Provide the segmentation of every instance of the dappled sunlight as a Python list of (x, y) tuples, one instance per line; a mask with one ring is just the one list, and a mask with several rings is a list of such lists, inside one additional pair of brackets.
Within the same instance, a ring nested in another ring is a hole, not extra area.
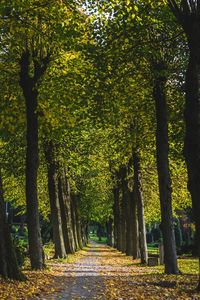
[[(187, 276), (183, 275), (167, 275), (163, 274), (163, 266), (152, 267), (142, 266), (138, 261), (126, 256), (118, 251), (105, 245), (100, 245), (93, 243), (90, 246), (78, 252), (76, 262), (72, 263), (62, 263), (57, 266), (58, 280), (59, 286), (54, 294), (44, 295), (39, 299), (45, 299), (49, 300), (54, 299), (103, 299), (107, 300), (114, 299), (163, 299), (200, 299), (193, 293), (194, 285), (190, 283), (195, 281), (198, 277), (193, 274)], [(180, 263), (185, 266), (184, 262)]]
[[(198, 295), (194, 293), (195, 283), (197, 280), (195, 273), (198, 269), (198, 259), (183, 259), (179, 260), (180, 267), (186, 275), (167, 275), (163, 274), (163, 266), (149, 267), (141, 265), (138, 260), (133, 260), (132, 257), (128, 257), (116, 250), (105, 245), (101, 245), (93, 243), (90, 246), (85, 248), (67, 259), (57, 260), (52, 259), (47, 262), (47, 269), (39, 272), (30, 272), (30, 270), (23, 271), (28, 276), (28, 281), (23, 283), (17, 282), (2, 282), (0, 293), (0, 296), (8, 290), (10, 291), (10, 296), (9, 300), (17, 295), (17, 299), (24, 299), (22, 296), (25, 289), (27, 295), (32, 295), (28, 299), (34, 300), (35, 299), (52, 300), (95, 299), (115, 300), (120, 299), (124, 300), (129, 299), (153, 299), (151, 300), (164, 299), (185, 300), (189, 299), (194, 300), (199, 299)], [(192, 266), (191, 271), (188, 266)]]

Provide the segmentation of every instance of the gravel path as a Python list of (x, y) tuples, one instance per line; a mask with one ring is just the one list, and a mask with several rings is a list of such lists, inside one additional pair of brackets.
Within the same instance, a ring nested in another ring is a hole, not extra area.
[[(27, 300), (66, 300), (75, 300), (82, 299), (91, 300), (95, 299), (110, 300), (183, 300), (189, 299), (194, 300), (200, 300), (200, 295), (194, 292), (195, 285), (197, 281), (197, 275), (188, 274), (176, 276), (163, 274), (161, 267), (148, 267), (140, 265), (139, 261), (133, 261), (132, 257), (128, 257), (113, 248), (103, 245), (93, 243), (80, 251), (74, 256), (71, 262), (65, 262), (53, 261), (49, 263), (52, 271), (49, 274), (52, 278), (44, 290), (43, 294), (37, 295)], [(49, 295), (46, 294), (49, 287)], [(19, 298), (24, 300), (28, 298)], [(198, 266), (198, 259), (196, 263)]]
[(64, 300), (91, 299), (104, 299), (104, 284), (103, 279), (100, 273), (101, 269), (99, 259), (101, 255), (101, 250), (98, 248), (106, 247), (95, 243), (92, 243), (92, 246), (88, 250), (84, 252), (83, 256), (78, 262), (71, 264), (67, 264), (64, 270), (64, 275), (59, 279), (66, 283), (67, 287), (60, 292), (46, 296), (42, 296), (38, 299), (51, 300)]

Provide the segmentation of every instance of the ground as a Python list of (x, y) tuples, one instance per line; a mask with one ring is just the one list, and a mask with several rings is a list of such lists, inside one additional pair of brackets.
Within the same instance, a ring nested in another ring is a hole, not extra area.
[(28, 280), (22, 283), (11, 281), (7, 282), (0, 279), (0, 299), (17, 300), (28, 299), (32, 300), (37, 299), (49, 300), (92, 299), (124, 300), (129, 299), (144, 299), (148, 300), (165, 299), (178, 299), (182, 300), (193, 299), (193, 300), (200, 299), (200, 295), (194, 291), (198, 278), (197, 269), (198, 271), (198, 261), (193, 259), (183, 259), (179, 260), (180, 269), (187, 273), (183, 275), (171, 276), (163, 274), (163, 267), (146, 267), (140, 265), (138, 261), (133, 261), (131, 257), (127, 257), (116, 250), (107, 246), (93, 242), (88, 246), (67, 260), (55, 261), (51, 259), (48, 263), (48, 269), (42, 272), (35, 272), (25, 271)]

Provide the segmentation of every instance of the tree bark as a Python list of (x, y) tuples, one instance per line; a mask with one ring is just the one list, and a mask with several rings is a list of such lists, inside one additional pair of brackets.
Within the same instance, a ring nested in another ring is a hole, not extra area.
[(68, 224), (68, 233), (71, 246), (72, 252), (73, 254), (75, 251), (75, 243), (73, 230), (72, 215), (71, 213), (72, 209), (71, 205), (72, 205), (71, 195), (71, 191), (69, 181), (67, 177), (65, 169), (63, 171), (63, 193), (65, 200), (66, 205), (66, 209)]
[(122, 235), (121, 226), (121, 222), (120, 217), (121, 219), (120, 208), (120, 190), (118, 182), (114, 188), (113, 187), (114, 201), (114, 208), (113, 206), (114, 212), (114, 231), (115, 243), (115, 247), (119, 250), (123, 249), (122, 248)]
[(75, 203), (74, 201), (75, 207), (76, 215), (75, 213), (76, 219), (77, 235), (79, 248), (82, 249), (83, 247), (82, 235), (81, 230), (81, 217), (80, 213), (79, 200), (80, 202), (79, 197), (79, 196), (78, 193), (75, 197)]
[[(186, 161), (188, 173), (188, 188), (190, 192), (192, 199), (193, 214), (195, 222), (196, 229), (198, 256), (200, 265), (200, 158), (200, 92), (200, 44), (199, 40), (200, 30), (200, 26), (196, 24), (196, 25), (191, 36), (193, 36), (188, 38), (190, 51), (189, 62), (186, 74), (186, 96), (185, 117), (186, 127), (185, 138), (184, 153)], [(200, 290), (200, 276), (199, 278), (198, 290)]]
[(53, 142), (51, 141), (45, 143), (45, 154), (47, 163), (48, 175), (48, 187), (50, 203), (51, 213), (51, 217), (53, 229), (53, 238), (55, 246), (55, 258), (66, 258), (66, 253), (64, 241), (62, 223), (60, 207), (59, 199), (58, 194), (57, 173), (57, 165), (55, 160), (55, 156)]
[(4, 278), (8, 278), (18, 280), (26, 279), (25, 278), (20, 271), (18, 265), (16, 257), (16, 255), (11, 236), (9, 226), (6, 215), (5, 205), (3, 193), (3, 187), (1, 175), (1, 170), (0, 173), (0, 273)]
[(162, 222), (161, 225), (163, 236), (164, 251), (164, 255), (165, 273), (170, 274), (178, 274), (179, 272), (177, 264), (177, 260), (175, 238), (173, 220), (172, 209), (171, 186), (171, 181), (169, 167), (168, 152), (169, 148), (168, 141), (168, 132), (167, 109), (167, 105), (166, 101), (165, 88), (167, 80), (165, 75), (166, 71), (166, 67), (164, 62), (157, 62), (152, 65), (155, 73), (153, 95), (155, 101), (157, 126), (156, 131), (156, 144), (157, 160), (157, 164), (159, 187), (161, 210), (161, 218)]
[(40, 66), (37, 59), (33, 60), (34, 66), (34, 75), (32, 78), (29, 74), (30, 70), (30, 61), (31, 57), (29, 51), (27, 50), (21, 55), (20, 68), (20, 85), (22, 89), (25, 98), (26, 108), (27, 132), (26, 136), (27, 140), (26, 159), (26, 195), (27, 217), (28, 232), (30, 260), (31, 260), (31, 267), (34, 269), (42, 269), (44, 266), (44, 258), (42, 246), (42, 241), (41, 237), (38, 204), (37, 181), (38, 167), (39, 163), (38, 148), (38, 116), (37, 112), (38, 104), (38, 97), (37, 84), (40, 78), (45, 72), (48, 62), (47, 58), (42, 61)]
[(63, 233), (64, 240), (66, 253), (69, 254), (74, 253), (74, 251), (71, 242), (70, 236), (70, 232), (72, 229), (70, 226), (68, 212), (70, 208), (68, 201), (69, 199), (67, 198), (63, 189), (65, 189), (65, 185), (63, 188), (63, 180), (61, 174), (59, 174), (58, 181), (58, 190), (59, 200), (61, 212), (62, 225)]
[(140, 257), (139, 244), (139, 233), (138, 226), (137, 209), (137, 200), (135, 188), (134, 188), (132, 192), (130, 192), (130, 207), (131, 215), (130, 220), (131, 218), (132, 237), (132, 253), (133, 259), (137, 259)]
[(71, 196), (71, 210), (72, 222), (73, 232), (75, 247), (75, 251), (78, 251), (80, 249), (78, 239), (77, 217), (76, 214), (77, 213), (76, 208), (76, 195), (74, 194), (72, 195)]
[[(192, 199), (192, 205), (197, 237), (197, 245), (199, 261), (199, 271), (200, 269), (200, 214), (199, 216), (200, 208), (200, 161), (199, 157), (200, 149), (200, 38), (199, 40), (200, 32), (200, 24), (199, 20), (200, 16), (199, 1), (190, 1), (190, 5), (186, 0), (181, 1), (180, 7), (175, 1), (168, 0), (168, 3), (177, 20), (182, 26), (187, 38), (189, 49), (189, 61), (186, 73), (186, 82), (185, 86), (186, 90), (185, 117), (185, 122), (186, 126), (185, 135), (184, 152), (188, 173), (188, 186)], [(200, 273), (199, 276), (199, 281), (197, 289), (200, 291)], [(191, 6), (192, 8), (192, 14), (191, 11)]]
[(83, 221), (82, 224), (81, 228), (82, 230), (82, 238), (83, 244), (85, 247), (88, 243), (88, 223), (87, 221)]
[(129, 211), (127, 212), (129, 216), (128, 215), (129, 221), (127, 223), (127, 239), (129, 239), (127, 243), (127, 249), (126, 254), (129, 256), (133, 256), (133, 244), (135, 239), (134, 234), (135, 234), (134, 227), (135, 219), (133, 218), (137, 217), (134, 215), (134, 207), (133, 198), (133, 194), (130, 190), (129, 192), (128, 201), (129, 201), (128, 208), (129, 206)]
[(117, 215), (116, 206), (114, 192), (114, 188), (113, 191), (114, 200), (113, 209), (113, 230), (114, 242), (113, 247), (116, 248), (117, 248), (117, 237), (118, 239), (117, 234)]
[(146, 237), (146, 232), (144, 214), (144, 204), (142, 190), (141, 178), (140, 159), (138, 154), (134, 153), (133, 154), (134, 174), (134, 186), (136, 191), (137, 203), (137, 213), (138, 217), (139, 233), (139, 243), (140, 249), (141, 263), (143, 264), (147, 264), (148, 260), (147, 244)]
[(106, 222), (107, 238), (107, 244), (112, 247), (113, 245), (113, 220), (112, 218), (108, 218), (110, 219)]
[(133, 253), (133, 230), (132, 223), (133, 223), (131, 219), (133, 216), (133, 212), (131, 210), (131, 206), (130, 191), (129, 194), (127, 198), (127, 206), (126, 204), (127, 211), (126, 216), (127, 214), (126, 227), (126, 254), (127, 256), (131, 256)]
[(131, 256), (132, 254), (132, 246), (133, 242), (132, 237), (133, 231), (131, 219), (132, 217), (131, 206), (130, 191), (129, 189), (127, 175), (128, 177), (127, 171), (127, 167), (124, 167), (124, 173), (122, 177), (122, 194), (124, 205), (126, 220), (126, 225), (125, 223), (126, 228), (125, 230), (126, 248), (126, 255)]
[(127, 193), (126, 176), (126, 166), (121, 166), (120, 171), (121, 186), (122, 190), (121, 207), (120, 206), (121, 214), (121, 223), (122, 241), (122, 246), (121, 251), (124, 253), (126, 253), (126, 234), (127, 218), (127, 214), (126, 216), (127, 210)]

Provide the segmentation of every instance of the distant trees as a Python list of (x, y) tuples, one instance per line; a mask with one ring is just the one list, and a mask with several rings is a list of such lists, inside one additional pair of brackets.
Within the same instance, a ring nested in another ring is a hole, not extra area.
[[(105, 53), (100, 74), (106, 88), (100, 97), (110, 100), (104, 102), (104, 109), (110, 110), (105, 104), (112, 101), (112, 93), (114, 93), (113, 110), (117, 119), (113, 123), (124, 129), (123, 137), (118, 138), (121, 147), (119, 157), (116, 168), (120, 175), (123, 167), (128, 165), (128, 161), (131, 155), (129, 147), (130, 143), (127, 127), (133, 122), (133, 133), (131, 137), (133, 146), (145, 153), (154, 151), (155, 146), (145, 147), (142, 141), (143, 136), (141, 123), (146, 126), (153, 142), (152, 133), (157, 126), (156, 140), (157, 167), (160, 196), (162, 228), (165, 252), (165, 273), (178, 273), (173, 217), (172, 204), (172, 196), (176, 193), (171, 190), (171, 180), (172, 171), (170, 167), (171, 160), (178, 159), (171, 156), (171, 146), (174, 151), (174, 141), (170, 140), (170, 128), (175, 121), (177, 110), (179, 118), (182, 110), (181, 101), (176, 112), (171, 105), (170, 90), (180, 80), (179, 76), (183, 70), (185, 55), (185, 45), (184, 40), (178, 41), (179, 34), (174, 35), (175, 22), (171, 16), (167, 6), (160, 2), (154, 3), (150, 1), (146, 3), (142, 2), (124, 4), (113, 1), (111, 5), (102, 1), (98, 13), (94, 33), (101, 48), (100, 54)], [(122, 192), (119, 192), (120, 184), (116, 185), (116, 179), (114, 186), (114, 199), (119, 198), (118, 203), (115, 199), (114, 213), (119, 216), (121, 224), (121, 232), (116, 223), (115, 230), (120, 233), (118, 239), (122, 245), (117, 247), (124, 252), (124, 239), (126, 222), (124, 222), (124, 213), (125, 207), (123, 193), (127, 177), (123, 171), (123, 176), (117, 176), (122, 178)], [(154, 111), (148, 101), (152, 99), (155, 104)], [(168, 116), (169, 110), (175, 119)], [(150, 123), (147, 117), (151, 112)], [(172, 72), (177, 73), (173, 79)], [(103, 72), (108, 76), (106, 81)], [(115, 81), (115, 87), (110, 83)], [(132, 77), (132, 86), (129, 85)], [(148, 210), (148, 201), (145, 208)], [(112, 18), (107, 17), (112, 13)], [(143, 107), (139, 102), (143, 101)], [(152, 88), (153, 93), (149, 94)], [(115, 104), (118, 98), (118, 105)], [(129, 111), (125, 112), (128, 106)], [(183, 134), (183, 129), (179, 129)], [(174, 187), (173, 177), (172, 183)], [(142, 183), (146, 186), (146, 182)], [(125, 203), (129, 203), (128, 199)]]

